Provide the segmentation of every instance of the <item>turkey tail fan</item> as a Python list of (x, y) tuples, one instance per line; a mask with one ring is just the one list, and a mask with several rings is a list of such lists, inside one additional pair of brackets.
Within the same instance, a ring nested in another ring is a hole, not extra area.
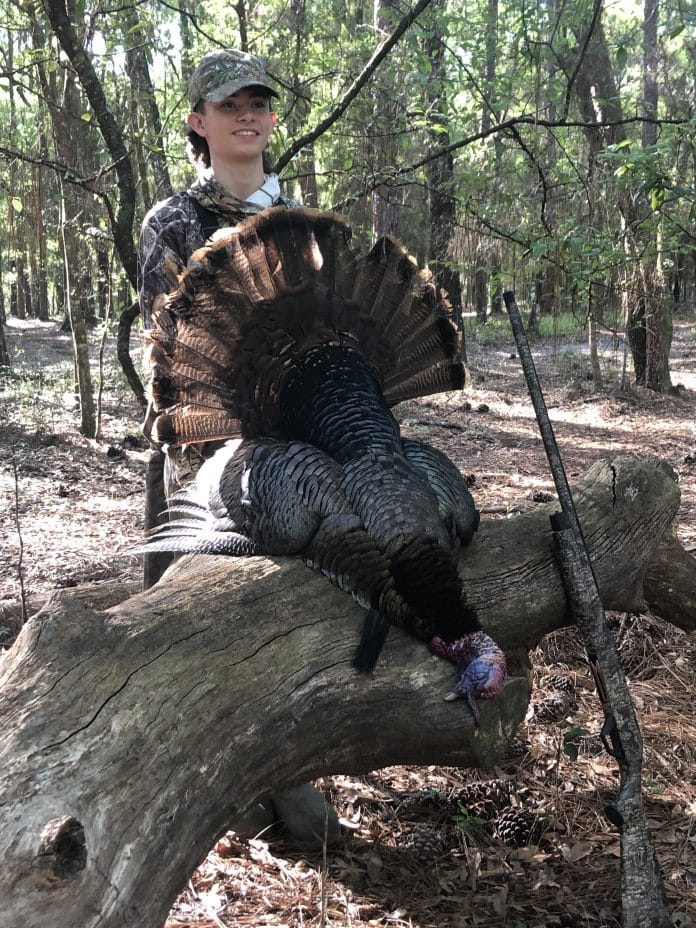
[(350, 246), (350, 231), (343, 220), (334, 214), (276, 207), (252, 217), (236, 228), (219, 234), (212, 244), (195, 252), (174, 293), (155, 301), (153, 327), (146, 336), (152, 376), (151, 395), (156, 416), (152, 434), (156, 441), (173, 446), (242, 436), (282, 436), (278, 398), (288, 370), (309, 351), (328, 344), (348, 346), (360, 351), (384, 383), (386, 402), (462, 387), (465, 375), (458, 354), (458, 338), (446, 299), (436, 291), (430, 273), (421, 270), (401, 245), (392, 238), (382, 239), (363, 257)]

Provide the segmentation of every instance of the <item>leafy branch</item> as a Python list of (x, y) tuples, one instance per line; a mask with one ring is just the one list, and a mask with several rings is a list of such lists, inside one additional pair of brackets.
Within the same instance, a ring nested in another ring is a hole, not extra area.
[(498, 133), (513, 134), (517, 127), (527, 125), (549, 129), (570, 128), (581, 128), (586, 129), (609, 128), (637, 123), (654, 123), (658, 125), (687, 125), (691, 119), (657, 119), (641, 116), (628, 117), (613, 121), (554, 120), (544, 119), (532, 114), (512, 117), (487, 128), (474, 133), (447, 145), (434, 150), (424, 157), (397, 170), (373, 175), (372, 179), (365, 182), (360, 191), (333, 205), (332, 209), (340, 211), (367, 195), (380, 186), (389, 184), (404, 176), (414, 172), (431, 162)]
[(389, 37), (378, 47), (365, 65), (363, 69), (328, 115), (312, 129), (297, 139), (281, 156), (276, 164), (276, 169), (279, 173), (290, 161), (301, 150), (315, 141), (329, 129), (344, 113), (397, 42), (422, 12), (431, 4), (434, 0), (421, 0), (407, 13), (403, 16)]

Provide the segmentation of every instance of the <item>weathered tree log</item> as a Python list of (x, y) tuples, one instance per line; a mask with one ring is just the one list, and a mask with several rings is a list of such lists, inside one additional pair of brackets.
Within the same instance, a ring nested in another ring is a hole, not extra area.
[[(0, 667), (0, 785), (0, 852), (0, 928), (158, 928), (188, 875), (233, 818), (270, 790), (332, 772), (359, 772), (394, 763), (492, 764), (525, 714), (529, 691), (526, 676), (511, 677), (500, 696), (482, 706), (482, 729), (475, 735), (466, 705), (442, 701), (452, 678), (452, 667), (429, 655), (424, 644), (393, 630), (374, 674), (364, 678), (350, 667), (364, 611), (322, 577), (292, 559), (188, 557), (179, 561), (156, 587), (104, 612), (87, 607), (82, 599), (63, 592), (29, 622)], [(461, 563), (468, 595), (487, 627), (524, 668), (524, 652), (548, 632), (569, 622), (547, 518), (554, 505), (512, 519), (485, 522)], [(676, 514), (680, 495), (672, 472), (660, 462), (623, 458), (593, 466), (575, 496), (606, 608), (640, 609), (644, 569)]]

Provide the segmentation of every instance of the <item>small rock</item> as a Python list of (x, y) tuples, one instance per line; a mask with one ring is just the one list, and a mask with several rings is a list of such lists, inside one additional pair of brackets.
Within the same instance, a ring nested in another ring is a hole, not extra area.
[(515, 360), (517, 358), (517, 354), (513, 352), (509, 355), (509, 359), (511, 360)]
[(322, 793), (311, 784), (304, 784), (275, 794), (270, 798), (276, 818), (286, 831), (297, 843), (320, 849), (323, 845), (325, 833), (328, 847), (334, 845), (340, 840), (340, 827), (337, 814), (331, 805), (327, 802)]
[(477, 406), (476, 411), (479, 413), (487, 413), (490, 411), (490, 407), (487, 404), (483, 403)]

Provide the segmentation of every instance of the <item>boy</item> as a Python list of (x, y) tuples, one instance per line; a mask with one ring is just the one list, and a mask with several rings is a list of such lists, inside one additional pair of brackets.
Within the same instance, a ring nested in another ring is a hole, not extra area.
[[(265, 152), (277, 120), (270, 103), (278, 95), (271, 85), (263, 59), (235, 50), (220, 50), (205, 55), (190, 77), (187, 89), (191, 110), (188, 116), (188, 155), (198, 174), (197, 180), (187, 189), (157, 204), (147, 214), (142, 225), (139, 253), (139, 299), (144, 328), (150, 328), (152, 307), (156, 297), (173, 289), (190, 256), (221, 228), (233, 227), (248, 216), (274, 205), (297, 205), (281, 195), (277, 174), (271, 173)], [(206, 448), (191, 447), (174, 455), (153, 451), (146, 478), (146, 530), (157, 525), (170, 497), (182, 483), (191, 478), (207, 455)], [(169, 554), (149, 554), (144, 557), (144, 589), (151, 587), (175, 558)], [(149, 413), (143, 429), (149, 438), (150, 417)]]
[[(248, 216), (274, 205), (296, 206), (294, 202), (281, 195), (277, 174), (272, 173), (265, 151), (277, 120), (270, 103), (279, 96), (270, 83), (263, 59), (235, 50), (219, 50), (205, 55), (190, 78), (186, 92), (192, 109), (188, 116), (188, 155), (199, 177), (188, 189), (155, 205), (147, 214), (142, 225), (139, 254), (139, 298), (144, 328), (150, 328), (153, 302), (158, 295), (172, 291), (191, 254), (209, 240), (218, 229), (233, 227)], [(311, 783), (275, 794), (269, 802), (258, 805), (244, 822), (234, 823), (237, 833), (261, 831), (277, 819), (284, 820), (291, 834), (300, 841), (321, 845), (326, 825), (330, 844), (340, 837), (337, 815)], [(185, 481), (191, 478), (207, 455), (205, 447), (192, 446), (174, 454), (154, 450), (148, 466), (146, 492), (146, 529), (158, 524), (171, 494)], [(175, 557), (170, 554), (147, 554), (144, 566), (144, 589), (155, 584)], [(149, 415), (143, 428), (149, 436)]]

